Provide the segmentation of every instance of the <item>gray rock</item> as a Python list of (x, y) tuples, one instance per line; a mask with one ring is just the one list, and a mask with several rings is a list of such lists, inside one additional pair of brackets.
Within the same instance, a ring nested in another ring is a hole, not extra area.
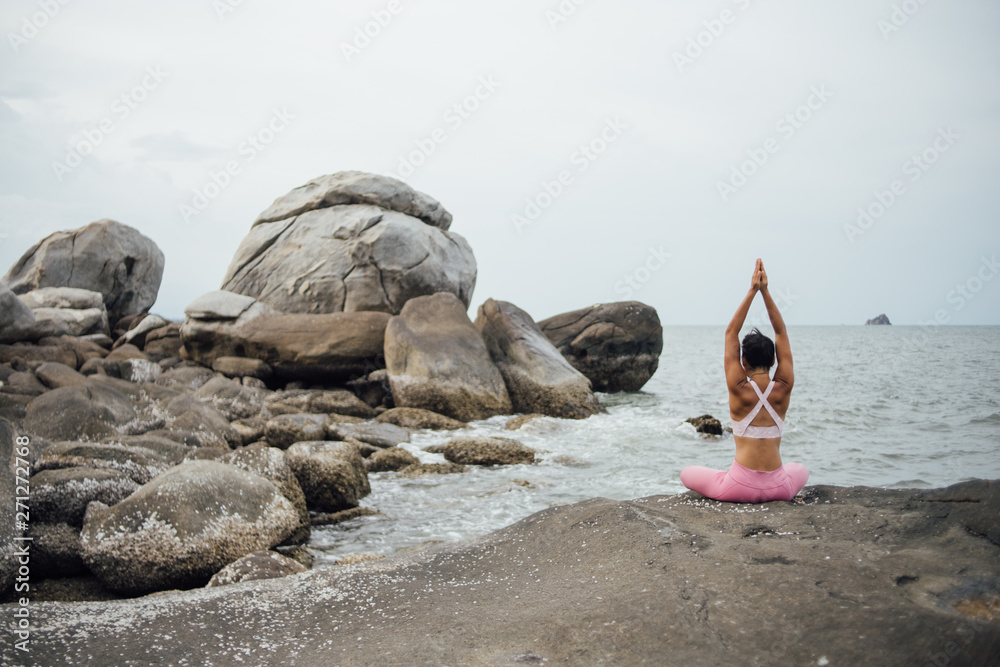
[(126, 359), (118, 361), (119, 377), (124, 380), (139, 384), (149, 382), (155, 382), (161, 374), (162, 369), (156, 362), (146, 359)]
[(311, 513), (311, 521), (313, 526), (325, 526), (342, 524), (362, 517), (377, 515), (381, 513), (371, 508), (361, 506), (330, 513)]
[(270, 365), (258, 359), (252, 359), (240, 357), (218, 357), (213, 361), (212, 370), (232, 378), (252, 377), (267, 381), (272, 376), (273, 370)]
[(294, 532), (286, 540), (292, 543), (304, 543), (310, 537), (310, 520), (305, 497), (297, 478), (289, 466), (282, 451), (273, 447), (251, 446), (237, 449), (221, 458), (220, 461), (265, 478), (272, 482), (275, 486), (293, 505), (299, 518), (299, 523)]
[(365, 465), (368, 472), (372, 473), (401, 470), (411, 465), (419, 464), (419, 459), (411, 453), (397, 446), (379, 450), (375, 452), (365, 460)]
[[(252, 303), (235, 318), (222, 318), (212, 311), (203, 318), (197, 316), (204, 310), (193, 307), (200, 299), (186, 309), (187, 317), (180, 330), (186, 353), (191, 360), (210, 367), (221, 357), (240, 357), (257, 359), (271, 366), (278, 380), (303, 379), (326, 383), (346, 380), (377, 367), (383, 350), (384, 332), (389, 314), (370, 312), (315, 314), (294, 314), (284, 313), (260, 302)], [(222, 299), (217, 292), (212, 299)]]
[(413, 479), (423, 477), (429, 475), (436, 475), (457, 474), (466, 472), (467, 468), (463, 465), (449, 462), (450, 463), (431, 463), (427, 464), (421, 463), (410, 465), (400, 471), (400, 477), (408, 479)]
[(45, 362), (35, 369), (35, 374), (38, 379), (49, 388), (56, 389), (63, 387), (83, 386), (87, 381), (87, 377), (73, 368), (57, 362)]
[(78, 358), (75, 351), (59, 345), (45, 345), (21, 342), (8, 345), (0, 344), (0, 363), (10, 363), (16, 361), (26, 364), (33, 362), (42, 362), (49, 361), (63, 363), (71, 367), (78, 368)]
[(364, 462), (357, 448), (351, 443), (315, 441), (294, 443), (285, 451), (286, 460), (298, 479), (306, 498), (307, 506), (320, 512), (333, 512), (354, 507), (371, 491)]
[(233, 444), (239, 442), (239, 438), (227, 419), (217, 410), (213, 406), (190, 395), (180, 395), (166, 402), (165, 410), (169, 416), (169, 428), (181, 431), (188, 431), (197, 435), (205, 445), (228, 448)]
[(64, 523), (80, 527), (88, 504), (92, 501), (99, 501), (107, 505), (115, 505), (138, 489), (139, 485), (127, 475), (119, 470), (104, 468), (73, 467), (61, 469), (43, 470), (32, 476), (30, 482), (30, 505), (33, 519), (47, 523)]
[(475, 286), (476, 268), (473, 252), (464, 238), (447, 230), (452, 218), (436, 201), (391, 178), (356, 172), (344, 172), (317, 179), (281, 198), (259, 217), (235, 254), (223, 282), (223, 289), (251, 296), (286, 312), (319, 313), (370, 311), (398, 313), (406, 301), (417, 296), (439, 292), (452, 292), (468, 306)]
[(17, 455), (24, 445), (17, 445), (18, 434), (13, 425), (6, 419), (0, 416), (0, 492), (5, 500), (0, 503), (0, 595), (4, 594), (14, 585), (19, 563), (15, 552), (19, 547), (17, 538), (23, 535), (23, 531), (16, 519), (16, 498), (24, 495), (24, 484), (30, 473), (29, 466), (19, 465), (17, 458), (28, 459)]
[(286, 556), (300, 563), (307, 569), (311, 569), (315, 563), (315, 557), (311, 551), (306, 547), (301, 545), (283, 545), (275, 548), (274, 551), (284, 556)]
[(468, 317), (465, 306), (453, 294), (441, 293), (413, 299), (406, 304), (401, 313), (390, 321), (385, 333), (385, 359), (394, 401), (397, 406), (423, 408), (463, 421), (471, 421), (511, 412), (511, 402), (501, 374), (496, 368), (480, 335)]
[(102, 220), (78, 229), (54, 233), (31, 248), (13, 265), (3, 280), (14, 293), (21, 294), (45, 287), (65, 287), (80, 288), (101, 293), (109, 320), (117, 321), (126, 315), (146, 311), (155, 302), (163, 272), (164, 258), (156, 244), (133, 228), (111, 220)]
[(157, 385), (183, 390), (194, 390), (200, 387), (210, 380), (215, 377), (215, 373), (209, 369), (199, 366), (185, 366), (183, 367), (176, 367), (161, 373), (155, 381)]
[(0, 389), (0, 393), (10, 393), (22, 395), (39, 396), (47, 392), (49, 388), (38, 380), (35, 374), (27, 371), (22, 372), (15, 372), (9, 375), (4, 384)]
[[(191, 447), (170, 436), (170, 431), (161, 430), (157, 432), (149, 432), (138, 435), (121, 436), (108, 439), (99, 444), (110, 444), (142, 449), (151, 451), (172, 465), (180, 463), (186, 459), (195, 455), (195, 450)], [(228, 453), (229, 449), (223, 450)]]
[(523, 427), (538, 419), (547, 416), (537, 413), (528, 413), (530, 414), (519, 415), (510, 419), (505, 423), (504, 428), (507, 430), (518, 430)]
[(238, 440), (237, 446), (249, 445), (265, 439), (265, 427), (268, 420), (262, 417), (250, 417), (252, 418), (241, 419), (233, 421), (231, 425), (237, 436)]
[(297, 442), (322, 440), (326, 438), (327, 430), (330, 420), (328, 415), (322, 414), (286, 414), (278, 416), (266, 422), (264, 429), (264, 438), (271, 447), (285, 449)]
[(13, 423), (22, 424), (26, 411), (26, 407), (35, 396), (13, 393), (5, 393), (0, 387), (0, 418), (5, 419)]
[(638, 392), (656, 371), (663, 346), (663, 334), (657, 312), (653, 307), (635, 301), (597, 305), (551, 317), (538, 323), (544, 334), (570, 363), (592, 382), (593, 390), (603, 392)]
[(286, 219), (306, 212), (340, 205), (365, 204), (409, 215), (437, 228), (448, 230), (452, 221), (451, 215), (434, 199), (411, 188), (395, 178), (355, 171), (345, 171), (319, 177), (279, 198), (266, 210), (260, 214), (253, 226)]
[(432, 411), (419, 408), (405, 407), (398, 407), (387, 410), (376, 417), (375, 422), (393, 424), (405, 428), (415, 430), (457, 430), (471, 428), (468, 424), (437, 413)]
[(324, 413), (332, 415), (343, 415), (361, 418), (371, 418), (376, 416), (376, 411), (360, 400), (352, 392), (345, 390), (314, 390), (297, 389), (276, 392), (267, 397), (268, 407), (273, 412), (287, 413), (291, 411), (305, 413)]
[(30, 565), (32, 579), (70, 577), (85, 574), (87, 570), (81, 555), (80, 528), (63, 523), (44, 523), (34, 520), (30, 525), (26, 536), (31, 538), (31, 558)]
[(93, 309), (104, 310), (104, 296), (99, 292), (71, 287), (44, 287), (18, 295), (22, 302), (33, 310), (42, 308), (80, 310), (88, 310)]
[(92, 334), (80, 337), (80, 340), (88, 343), (92, 343), (107, 351), (111, 349), (114, 343), (108, 334), (101, 333), (99, 334)]
[(374, 408), (383, 407), (387, 409), (394, 407), (387, 370), (383, 368), (373, 371), (366, 376), (349, 381), (345, 385), (368, 405)]
[(152, 332), (170, 325), (170, 322), (159, 316), (150, 314), (146, 314), (137, 320), (115, 344), (117, 346), (124, 344), (132, 344), (141, 349), (145, 346), (148, 335)]
[(165, 326), (146, 333), (143, 345), (143, 351), (152, 359), (162, 361), (171, 358), (179, 358), (183, 344), (180, 335), (181, 323), (171, 323)]
[(262, 550), (245, 556), (231, 563), (218, 572), (211, 578), (206, 587), (212, 587), (221, 586), (248, 581), (279, 578), (308, 571), (306, 567), (297, 561), (271, 550)]
[(52, 440), (74, 440), (84, 438), (95, 439), (124, 432), (129, 422), (138, 418), (138, 414), (127, 396), (114, 388), (89, 383), (83, 386), (65, 387), (49, 391), (28, 403), (24, 425), (25, 430), (31, 435)]
[[(296, 664), (330, 663), (330, 637), (351, 639), (337, 644), (336, 663), (353, 664), (418, 664), (729, 665), (992, 665), (1000, 642), (996, 605), (1000, 550), (982, 529), (996, 530), (1000, 513), (995, 482), (973, 481), (938, 491), (806, 487), (805, 505), (779, 502), (753, 506), (702, 501), (690, 494), (628, 501), (601, 499), (550, 508), (482, 539), (432, 548), (354, 567), (349, 573), (330, 567), (289, 579), (172, 595), (168, 604), (160, 597), (92, 605), (50, 604), (37, 606), (32, 619), (46, 630), (32, 636), (31, 659), (40, 663), (124, 664), (138, 654), (145, 663), (177, 664), (195, 652), (216, 664), (232, 664), (251, 641), (258, 664), (278, 664), (294, 653)], [(8, 663), (15, 661), (14, 647), (5, 642), (0, 653)], [(224, 623), (204, 622), (226, 609)]]
[(225, 290), (217, 290), (198, 297), (185, 308), (185, 315), (190, 318), (207, 321), (220, 320), (235, 320), (245, 313), (249, 308), (257, 303), (257, 299)]
[(443, 444), (441, 452), (449, 462), (467, 465), (511, 465), (527, 463), (533, 463), (535, 459), (535, 451), (515, 440), (506, 438), (481, 436), (477, 437), (455, 438)]
[(720, 421), (708, 414), (694, 418), (690, 418), (684, 421), (693, 425), (697, 432), (712, 435), (723, 435), (723, 429)]
[(106, 508), (95, 502), (88, 509), (81, 534), (82, 554), (89, 569), (110, 589), (131, 593), (141, 593), (171, 588), (202, 586), (224, 566), (247, 554), (279, 544), (296, 529), (298, 518), (292, 503), (280, 493), (270, 481), (232, 466), (212, 461), (192, 461), (172, 468), (114, 507)]
[(36, 465), (39, 471), (64, 469), (77, 467), (95, 469), (120, 471), (140, 485), (147, 483), (155, 476), (171, 467), (175, 463), (169, 457), (153, 450), (142, 447), (105, 443), (55, 442), (43, 449)]
[(127, 343), (122, 344), (117, 344), (114, 348), (105, 358), (107, 360), (115, 360), (119, 361), (132, 360), (141, 360), (148, 361), (149, 357), (141, 350), (137, 346)]
[(539, 413), (562, 418), (582, 419), (606, 410), (592, 393), (589, 380), (571, 366), (546, 337), (527, 313), (510, 303), (488, 299), (479, 309), (475, 323), (493, 360), (503, 377), (515, 412)]
[(209, 381), (193, 392), (192, 396), (202, 400), (213, 406), (228, 420), (242, 419), (258, 415), (264, 406), (266, 391), (250, 388), (226, 378), (217, 376)]
[(55, 308), (37, 308), (32, 310), (35, 320), (32, 331), (32, 338), (67, 335), (77, 337), (92, 334), (107, 333), (109, 329), (106, 311), (102, 308), (79, 310)]
[(330, 424), (328, 428), (328, 434), (334, 438), (341, 440), (346, 440), (350, 438), (382, 448), (392, 447), (404, 442), (409, 442), (410, 438), (409, 431), (393, 424), (373, 422), (358, 424)]
[(35, 321), (33, 311), (25, 304), (8, 288), (4, 282), (0, 280), (0, 344), (4, 344), (26, 340), (34, 340), (33, 333)]

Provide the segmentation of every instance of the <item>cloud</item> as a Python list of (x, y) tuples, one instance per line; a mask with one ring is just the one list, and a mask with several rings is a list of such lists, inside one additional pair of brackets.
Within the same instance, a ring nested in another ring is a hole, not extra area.
[(11, 123), (18, 122), (21, 117), (5, 100), (0, 99), (0, 123)]

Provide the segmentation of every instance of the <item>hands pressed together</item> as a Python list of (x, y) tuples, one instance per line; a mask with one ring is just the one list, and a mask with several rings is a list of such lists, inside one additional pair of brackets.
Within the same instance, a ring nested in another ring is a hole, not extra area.
[(762, 260), (758, 258), (756, 261), (754, 272), (752, 277), (751, 290), (755, 292), (767, 290), (767, 276), (763, 266)]

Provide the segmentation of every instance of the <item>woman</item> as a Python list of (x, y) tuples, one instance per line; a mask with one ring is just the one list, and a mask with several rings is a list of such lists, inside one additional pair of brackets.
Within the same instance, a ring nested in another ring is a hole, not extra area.
[[(809, 474), (805, 466), (795, 463), (782, 464), (779, 449), (784, 422), (794, 381), (792, 357), (786, 329), (780, 313), (768, 290), (767, 279), (762, 262), (758, 258), (750, 289), (726, 330), (725, 343), (725, 367), (736, 452), (735, 459), (730, 469), (725, 471), (696, 466), (685, 468), (681, 473), (681, 481), (687, 487), (709, 498), (723, 501), (753, 503), (792, 499), (806, 484)], [(757, 292), (762, 295), (775, 335), (773, 342), (754, 328), (742, 341), (742, 358), (738, 336)], [(776, 358), (778, 363), (772, 379), (769, 374)]]

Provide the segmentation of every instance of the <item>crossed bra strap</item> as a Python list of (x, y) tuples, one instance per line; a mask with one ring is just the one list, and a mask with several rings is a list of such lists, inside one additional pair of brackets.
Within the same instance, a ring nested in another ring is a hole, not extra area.
[[(781, 437), (783, 430), (783, 421), (779, 416), (776, 411), (767, 400), (775, 383), (773, 379), (763, 393), (753, 379), (748, 379), (758, 397), (758, 402), (748, 415), (741, 420), (733, 424), (733, 433), (739, 436), (759, 439)], [(765, 408), (775, 422), (773, 426), (759, 427), (750, 425), (761, 409)]]

